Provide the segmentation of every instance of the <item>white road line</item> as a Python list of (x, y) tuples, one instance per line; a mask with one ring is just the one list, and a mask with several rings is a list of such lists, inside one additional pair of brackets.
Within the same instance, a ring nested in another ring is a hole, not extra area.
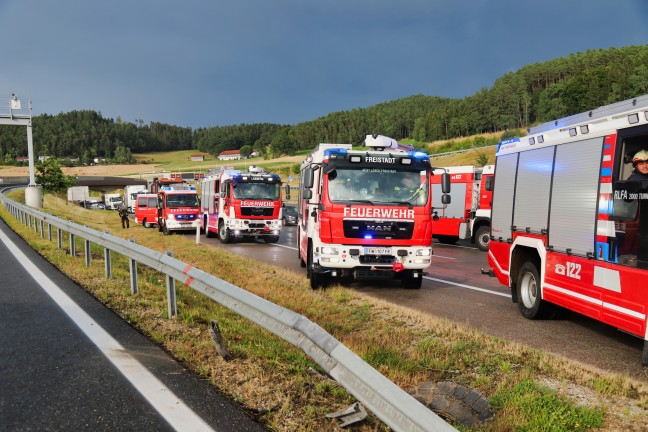
[(433, 254), (432, 256), (434, 259), (434, 257), (446, 259), (454, 260), (457, 258), (445, 256), (441, 255)]
[(472, 290), (486, 293), (511, 299), (511, 295), (490, 290), (459, 283), (441, 279), (425, 276), (422, 278), (429, 280), (452, 285)]
[(84, 311), (51, 280), (32, 263), (6, 235), (0, 229), (0, 239), (23, 267), (43, 289), (102, 352), (135, 388), (158, 412), (176, 431), (214, 431), (211, 427), (207, 424), (168, 388), (130, 354), (106, 331)]

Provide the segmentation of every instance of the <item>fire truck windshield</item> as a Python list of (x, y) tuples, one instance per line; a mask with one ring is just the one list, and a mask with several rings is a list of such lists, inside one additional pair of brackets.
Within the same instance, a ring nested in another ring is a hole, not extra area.
[(280, 189), (280, 183), (242, 182), (238, 182), (234, 184), (233, 192), (234, 198), (239, 199), (275, 200), (279, 199)]
[(197, 194), (169, 194), (167, 198), (167, 207), (171, 208), (186, 207), (193, 207), (198, 206), (198, 199)]
[(329, 198), (334, 202), (351, 202), (356, 201), (365, 202), (369, 201), (375, 204), (386, 204), (416, 206), (422, 206), (427, 203), (428, 197), (427, 171), (406, 171), (389, 168), (355, 168), (340, 167), (329, 175)]

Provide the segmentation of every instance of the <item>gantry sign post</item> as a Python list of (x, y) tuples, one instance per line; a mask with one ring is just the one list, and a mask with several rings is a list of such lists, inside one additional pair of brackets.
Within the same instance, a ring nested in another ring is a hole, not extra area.
[(17, 98), (13, 93), (11, 98), (8, 102), (5, 100), (0, 100), (0, 125), (7, 125), (26, 126), (27, 130), (28, 160), (29, 158), (29, 183), (25, 193), (26, 204), (35, 208), (42, 208), (42, 191), (39, 185), (36, 184), (35, 175), (35, 169), (32, 134), (32, 110), (31, 101), (29, 101), (26, 108), (22, 107), (22, 101)]

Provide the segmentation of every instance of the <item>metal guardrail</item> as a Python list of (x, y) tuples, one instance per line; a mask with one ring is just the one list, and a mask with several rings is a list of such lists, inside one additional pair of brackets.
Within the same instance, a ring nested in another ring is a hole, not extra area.
[(90, 242), (104, 248), (106, 277), (110, 277), (110, 252), (113, 251), (130, 258), (131, 292), (137, 292), (137, 262), (167, 275), (167, 298), (169, 306), (169, 315), (175, 315), (175, 292), (173, 280), (177, 280), (271, 332), (302, 350), (334, 379), (386, 424), (395, 431), (456, 431), (453, 427), (406, 392), (385, 377), (319, 326), (303, 316), (266, 300), (247, 291), (163, 253), (154, 251), (130, 241), (58, 218), (14, 201), (0, 193), (0, 200), (8, 211), (24, 224), (32, 227), (44, 237), (46, 224), (48, 236), (52, 241), (52, 227), (57, 227), (58, 247), (62, 248), (62, 232), (69, 233), (71, 253), (74, 253), (75, 237), (84, 239), (86, 265), (90, 265)]

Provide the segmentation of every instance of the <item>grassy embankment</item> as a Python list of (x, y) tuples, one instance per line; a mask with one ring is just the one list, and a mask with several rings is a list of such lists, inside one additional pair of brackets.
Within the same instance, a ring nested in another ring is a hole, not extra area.
[[(134, 239), (137, 243), (158, 251), (172, 250), (175, 257), (280, 305), (299, 313), (314, 321), (402, 388), (412, 389), (423, 383), (450, 380), (478, 390), (488, 397), (495, 411), (493, 420), (474, 429), (482, 431), (537, 430), (623, 430), (628, 426), (647, 428), (648, 392), (644, 385), (626, 377), (588, 368), (514, 343), (509, 343), (454, 323), (377, 301), (353, 290), (337, 286), (321, 291), (311, 291), (304, 275), (272, 266), (204, 244), (196, 245), (193, 235), (163, 236), (155, 230), (136, 226), (124, 231), (115, 212), (84, 210), (52, 195), (45, 195), (45, 211), (121, 237)], [(326, 419), (323, 415), (340, 409), (355, 401), (338, 383), (309, 371), (318, 368), (302, 351), (185, 287), (178, 286), (178, 318), (169, 320), (166, 315), (164, 276), (148, 268), (139, 268), (140, 294), (130, 295), (127, 261), (113, 253), (113, 277), (107, 281), (103, 275), (103, 252), (93, 245), (91, 267), (82, 266), (82, 242), (77, 247), (77, 257), (71, 257), (67, 246), (63, 250), (17, 222), (1, 207), (0, 215), (36, 249), (99, 299), (162, 346), (191, 369), (259, 417), (270, 428), (283, 431), (340, 430), (337, 420)], [(218, 356), (208, 333), (210, 320), (216, 320), (235, 358), (228, 363)], [(353, 428), (359, 431), (386, 430), (385, 426), (371, 415), (362, 425)], [(576, 389), (588, 401), (585, 407), (569, 397)], [(557, 391), (544, 387), (552, 382)], [(13, 199), (22, 200), (18, 193)]]

